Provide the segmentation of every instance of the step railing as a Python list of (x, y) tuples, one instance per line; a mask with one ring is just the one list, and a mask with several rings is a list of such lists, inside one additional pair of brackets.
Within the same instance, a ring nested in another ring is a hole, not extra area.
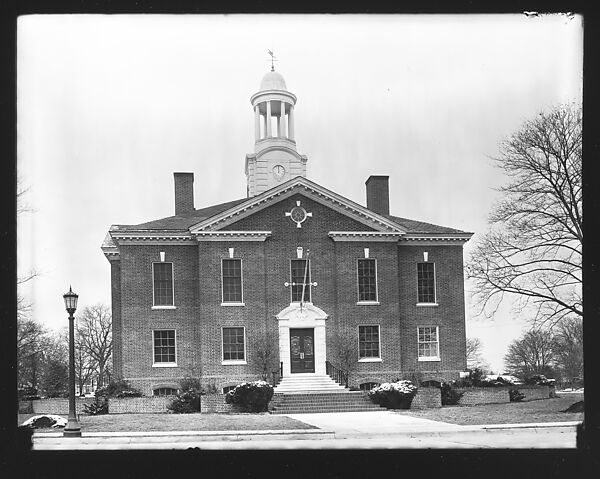
[(283, 377), (283, 362), (280, 362), (280, 367), (278, 371), (272, 371), (272, 386), (274, 387), (280, 382)]
[(347, 373), (336, 367), (330, 362), (326, 360), (326, 373), (336, 382), (348, 388), (348, 373)]

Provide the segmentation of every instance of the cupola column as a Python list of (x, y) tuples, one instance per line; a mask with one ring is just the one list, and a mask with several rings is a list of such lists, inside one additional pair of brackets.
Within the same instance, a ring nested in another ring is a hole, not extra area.
[(280, 125), (280, 137), (286, 137), (285, 116), (285, 102), (281, 100), (281, 104)]
[(260, 116), (259, 105), (256, 105), (254, 109), (255, 111), (255, 141), (261, 140), (260, 139)]
[(267, 100), (266, 103), (266, 137), (269, 138), (272, 136), (271, 133), (271, 122), (272, 124), (271, 115), (271, 104), (270, 100)]
[(290, 105), (288, 120), (288, 138), (293, 141), (294, 139), (294, 109), (293, 105)]

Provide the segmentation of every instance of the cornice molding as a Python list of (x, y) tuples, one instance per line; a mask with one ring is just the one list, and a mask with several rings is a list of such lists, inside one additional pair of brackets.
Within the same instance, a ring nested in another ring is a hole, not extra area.
[(120, 253), (117, 246), (112, 246), (110, 247), (101, 247), (102, 251), (106, 258), (110, 261), (116, 261), (120, 260)]
[(399, 232), (371, 232), (349, 231), (330, 231), (328, 235), (333, 241), (340, 242), (360, 242), (364, 241), (377, 242), (398, 242), (399, 240), (404, 234)]
[(442, 234), (437, 234), (432, 233), (428, 234), (407, 234), (401, 238), (400, 243), (404, 245), (420, 245), (424, 244), (447, 245), (452, 245), (465, 244), (471, 237), (473, 233)]
[(270, 231), (234, 231), (230, 230), (224, 231), (201, 231), (192, 233), (195, 237), (197, 241), (265, 241), (273, 233)]
[(130, 245), (137, 244), (156, 244), (160, 245), (171, 244), (193, 244), (194, 239), (189, 232), (176, 232), (162, 231), (140, 230), (131, 230), (127, 231), (111, 231), (110, 234), (114, 242), (118, 245), (122, 245), (126, 244)]

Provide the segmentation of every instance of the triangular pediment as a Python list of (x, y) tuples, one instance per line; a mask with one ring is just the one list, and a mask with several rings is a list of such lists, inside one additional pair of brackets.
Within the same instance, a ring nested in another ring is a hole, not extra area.
[(212, 217), (191, 226), (189, 230), (192, 234), (211, 231), (217, 231), (243, 219), (299, 193), (366, 226), (369, 230), (384, 233), (394, 233), (402, 235), (407, 231), (384, 216), (375, 213), (364, 207), (315, 183), (303, 177), (296, 177), (259, 195), (250, 198), (246, 201), (236, 205)]

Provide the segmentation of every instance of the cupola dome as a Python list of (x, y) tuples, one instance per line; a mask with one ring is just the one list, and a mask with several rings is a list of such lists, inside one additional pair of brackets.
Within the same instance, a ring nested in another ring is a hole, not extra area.
[(283, 77), (279, 72), (274, 71), (270, 71), (266, 74), (265, 74), (261, 82), (260, 91), (273, 90), (278, 90), (287, 91), (286, 83)]

